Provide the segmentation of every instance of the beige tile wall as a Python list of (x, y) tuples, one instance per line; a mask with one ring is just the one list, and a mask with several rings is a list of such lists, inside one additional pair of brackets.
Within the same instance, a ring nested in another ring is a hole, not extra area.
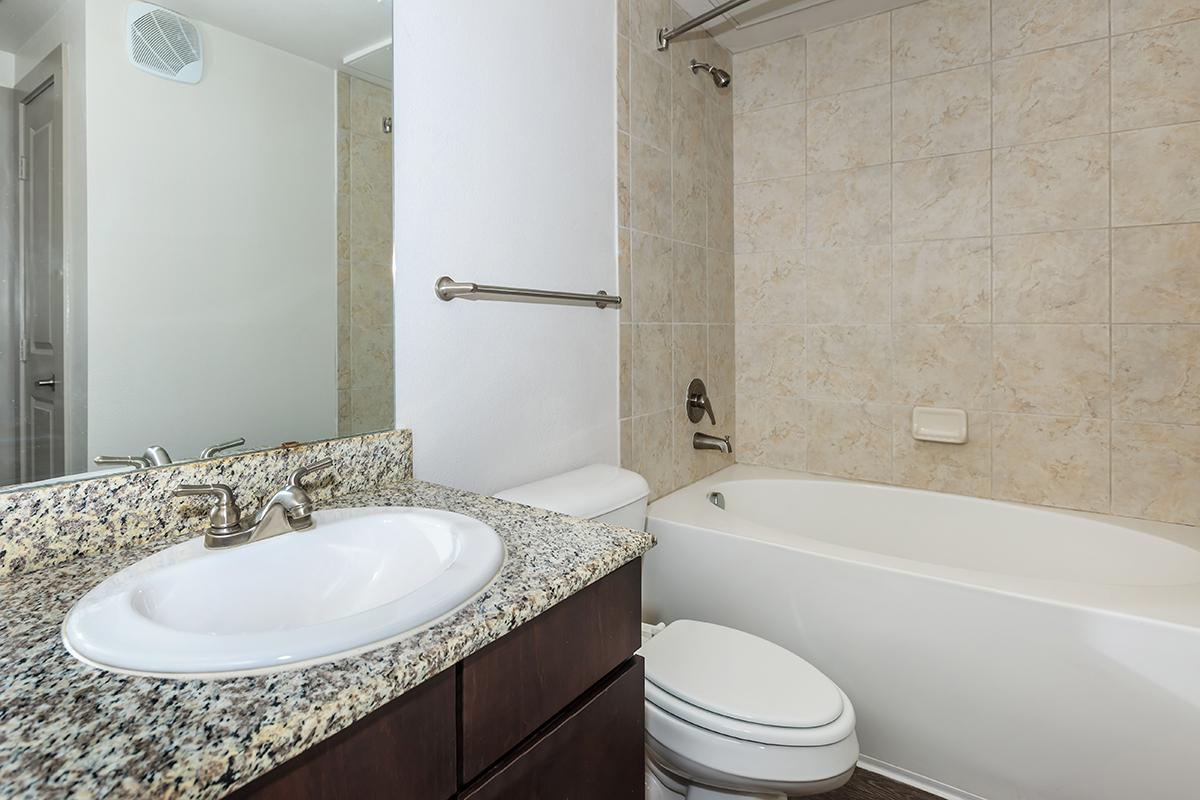
[[(738, 460), (975, 495), (1200, 525), (1200, 6), (1192, 0), (930, 0), (734, 56), (737, 447)], [(962, 446), (914, 442), (909, 432), (912, 405), (968, 408), (971, 442)]]
[[(692, 57), (731, 70), (731, 56), (701, 31), (676, 39), (665, 53), (655, 49), (657, 28), (688, 19), (682, 11), (665, 0), (618, 0), (618, 206), (620, 291), (627, 300), (620, 314), (621, 464), (644, 475), (651, 485), (653, 499), (731, 463), (732, 458), (692, 449), (691, 436), (697, 430), (733, 435), (735, 427), (733, 292), (732, 91), (718, 90), (705, 72), (693, 76), (688, 66)], [(685, 389), (693, 376), (705, 379), (717, 414), (717, 425), (689, 423), (684, 408)]]
[(393, 428), (394, 422), (394, 365), (392, 251), (392, 162), (391, 137), (383, 131), (383, 118), (392, 115), (392, 91), (342, 72), (338, 76), (338, 261), (337, 284), (338, 322), (338, 429), (340, 436)]

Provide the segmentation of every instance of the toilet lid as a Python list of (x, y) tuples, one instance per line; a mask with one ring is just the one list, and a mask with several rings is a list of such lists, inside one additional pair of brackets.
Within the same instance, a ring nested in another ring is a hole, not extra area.
[(646, 679), (669, 694), (713, 714), (755, 724), (795, 728), (812, 728), (827, 725), (840, 717), (844, 711), (843, 695), (836, 685), (808, 662), (782, 647), (742, 631), (713, 624), (689, 620), (680, 620), (672, 623), (644, 644), (639, 652), (644, 657)]

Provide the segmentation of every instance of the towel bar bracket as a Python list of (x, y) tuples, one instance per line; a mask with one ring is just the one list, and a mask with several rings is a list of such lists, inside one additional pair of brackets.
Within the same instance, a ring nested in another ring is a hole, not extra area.
[(490, 285), (456, 281), (448, 276), (442, 276), (435, 283), (435, 293), (440, 300), (447, 301), (457, 299), (480, 300), (508, 300), (522, 302), (533, 302), (595, 306), (601, 309), (610, 308), (620, 308), (622, 300), (621, 296), (613, 296), (602, 290), (593, 294), (587, 294)]

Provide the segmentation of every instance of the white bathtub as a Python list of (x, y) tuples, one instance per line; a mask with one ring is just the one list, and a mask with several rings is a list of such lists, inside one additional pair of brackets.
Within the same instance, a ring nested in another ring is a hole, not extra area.
[[(644, 604), (647, 621), (693, 618), (738, 627), (782, 644), (805, 657), (841, 686), (855, 704), (864, 765), (948, 797), (996, 800), (1180, 800), (1200, 798), (1196, 766), (1200, 751), (1200, 529), (1047, 509), (737, 465), (655, 502), (649, 508), (649, 527), (659, 544), (645, 559)], [(724, 497), (724, 511), (707, 499), (714, 490)]]

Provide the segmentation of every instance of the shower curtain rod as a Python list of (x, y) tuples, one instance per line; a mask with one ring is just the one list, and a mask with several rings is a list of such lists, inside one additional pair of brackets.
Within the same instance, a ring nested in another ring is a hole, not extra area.
[(657, 33), (658, 45), (658, 51), (667, 50), (671, 40), (735, 8), (744, 4), (750, 0), (728, 0), (728, 1), (674, 28), (668, 27), (660, 28)]

